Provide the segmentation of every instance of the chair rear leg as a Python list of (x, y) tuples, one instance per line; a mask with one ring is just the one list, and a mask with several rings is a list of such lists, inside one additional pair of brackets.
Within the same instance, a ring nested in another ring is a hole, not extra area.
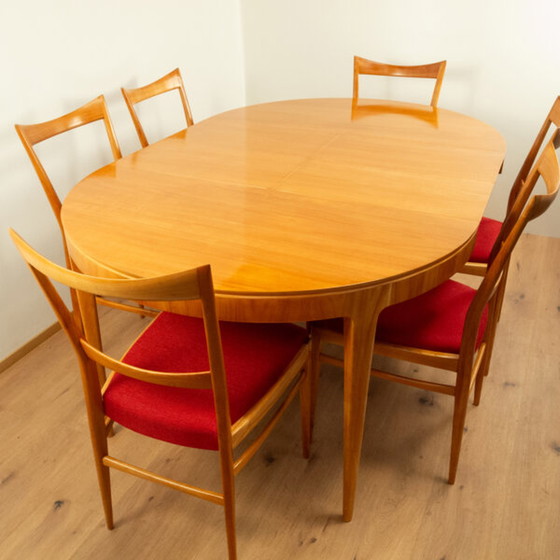
[(481, 396), (484, 379), (485, 375), (481, 373), (480, 371), (475, 382), (475, 387), (473, 403), (477, 407), (480, 403)]
[[(307, 384), (306, 389), (306, 397), (309, 408), (309, 446), (312, 442), (312, 438), (314, 427), (314, 423), (320, 374), (320, 370), (321, 336), (318, 330), (312, 330), (311, 343), (311, 349), (307, 366), (307, 373), (308, 379), (303, 383)], [(304, 457), (309, 459), (309, 448), (307, 454), (304, 452)]]
[(314, 368), (318, 366), (313, 361), (311, 352), (306, 364), (306, 369), (300, 390), (300, 407), (302, 434), (302, 443), (303, 457), (307, 459), (310, 457), (310, 450), (312, 439), (314, 420), (314, 414), (316, 398), (317, 382), (316, 376)]
[(485, 354), (483, 358), (483, 361), (479, 369), (475, 382), (475, 387), (473, 403), (477, 407), (480, 403), (481, 396), (484, 380), (488, 373), (490, 365), (492, 352), (493, 348), (494, 337), (493, 335), (487, 345)]
[[(492, 356), (497, 327), (499, 319), (498, 313), (501, 307), (501, 301), (498, 297), (494, 302), (493, 312), (494, 318), (491, 323), (487, 328), (489, 332), (486, 344), (485, 352), (479, 369), (477, 373), (477, 377), (475, 382), (474, 405), (478, 406), (480, 402), (484, 378), (488, 375)], [(504, 282), (501, 286), (505, 286)]]
[(506, 266), (503, 277), (498, 288), (496, 299), (496, 310), (495, 312), (497, 317), (497, 321), (499, 321), (501, 317), (502, 308), (506, 290), (507, 278), (509, 270), (509, 262)]

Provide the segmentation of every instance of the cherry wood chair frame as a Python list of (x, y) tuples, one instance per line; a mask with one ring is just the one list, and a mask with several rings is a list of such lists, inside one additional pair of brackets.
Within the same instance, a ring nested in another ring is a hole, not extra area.
[[(523, 163), (513, 184), (510, 191), (507, 205), (506, 216), (510, 213), (516, 200), (519, 195), (531, 169), (552, 126), (560, 127), (560, 96), (558, 96), (554, 102), (530, 149), (526, 158)], [(480, 262), (468, 261), (460, 272), (478, 276), (485, 276), (488, 266), (488, 262)], [(492, 249), (495, 253), (499, 247), (500, 238), (504, 236), (500, 233)], [(531, 193), (524, 192), (526, 199)]]
[(434, 88), (430, 104), (433, 108), (437, 107), (438, 102), (446, 66), (446, 61), (442, 61), (423, 65), (407, 66), (387, 64), (378, 62), (355, 56), (354, 57), (353, 90), (353, 102), (357, 103), (359, 96), (359, 75), (366, 75), (389, 76), (400, 77), (423, 78), (435, 79)]
[[(303, 453), (308, 458), (312, 427), (310, 401), (311, 395), (307, 372), (309, 365), (309, 345), (306, 340), (274, 384), (255, 405), (232, 425), (230, 418), (229, 400), (219, 324), (217, 318), (210, 266), (203, 266), (187, 271), (160, 277), (141, 279), (112, 279), (87, 276), (56, 265), (37, 253), (14, 231), (10, 229), (10, 235), (49, 301), (71, 343), (79, 362), (92, 446), (107, 527), (112, 530), (113, 519), (109, 469), (113, 468), (225, 507), (229, 560), (236, 559), (234, 478), (254, 455), (297, 393), (301, 394)], [(219, 492), (200, 488), (162, 476), (109, 455), (107, 436), (108, 429), (104, 408), (104, 395), (116, 371), (127, 377), (153, 384), (179, 388), (212, 389), (216, 419), (219, 458), (223, 491)], [(97, 310), (94, 293), (136, 301), (175, 301), (196, 300), (201, 304), (210, 371), (180, 372), (153, 371), (136, 367), (108, 355), (101, 350)], [(78, 295), (81, 318), (71, 312), (60, 297), (52, 281), (71, 287)], [(113, 371), (105, 385), (101, 386), (97, 372), (98, 364)], [(258, 425), (261, 429), (235, 458), (234, 451)]]
[(62, 203), (33, 146), (60, 134), (85, 125), (102, 120), (104, 124), (114, 160), (120, 159), (122, 155), (106, 105), (104, 96), (100, 95), (88, 103), (69, 113), (55, 119), (40, 123), (28, 125), (15, 124), (15, 128), (37, 174), (62, 232), (62, 226), (60, 216)]
[[(108, 111), (104, 96), (101, 95), (75, 110), (60, 117), (40, 123), (27, 125), (15, 125), (16, 131), (37, 174), (59, 226), (62, 237), (67, 268), (74, 268), (68, 252), (63, 226), (61, 220), (61, 213), (62, 203), (51, 181), (34, 148), (38, 144), (55, 136), (94, 122), (103, 121), (112, 154), (115, 161), (123, 157)], [(98, 298), (99, 303), (112, 307), (124, 309), (144, 315), (154, 315), (151, 311), (142, 307), (132, 306), (124, 303), (103, 298)]]
[(194, 123), (185, 90), (183, 81), (179, 69), (174, 69), (173, 71), (153, 82), (142, 87), (127, 89), (121, 87), (121, 91), (124, 98), (132, 119), (142, 147), (150, 145), (136, 110), (135, 105), (150, 98), (176, 89), (179, 93), (185, 116), (187, 126), (192, 126)]
[[(489, 267), (468, 309), (464, 323), (460, 352), (456, 354), (390, 344), (376, 338), (374, 351), (377, 355), (455, 372), (455, 380), (451, 383), (439, 383), (375, 369), (370, 370), (372, 376), (427, 390), (452, 396), (454, 404), (451, 450), (448, 483), (455, 483), (469, 396), (474, 386), (474, 404), (479, 405), (484, 377), (488, 374), (498, 319), (498, 295), (505, 278), (504, 273), (512, 251), (527, 223), (541, 215), (550, 205), (556, 197), (560, 182), (560, 167), (555, 149), (560, 142), (560, 131), (557, 130), (543, 151), (538, 161), (529, 174), (521, 189), (505, 222), (498, 249), (492, 259)], [(313, 365), (314, 386), (317, 382), (320, 361), (337, 365), (344, 365), (342, 361), (320, 352), (322, 342), (343, 345), (343, 329), (339, 320), (337, 323), (317, 323), (311, 328), (314, 340)], [(536, 195), (527, 201), (539, 177), (543, 179), (548, 194)], [(476, 345), (482, 316), (487, 308), (488, 312), (487, 324), (481, 343)], [(379, 323), (383, 322), (381, 313)]]

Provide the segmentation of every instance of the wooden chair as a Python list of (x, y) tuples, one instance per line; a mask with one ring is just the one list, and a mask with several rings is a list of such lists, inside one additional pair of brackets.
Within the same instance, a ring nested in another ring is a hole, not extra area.
[(370, 75), (435, 79), (435, 83), (430, 105), (433, 107), (437, 107), (441, 87), (446, 66), (446, 61), (443, 61), (429, 64), (412, 66), (406, 66), (387, 64), (373, 61), (356, 56), (354, 56), (353, 95), (353, 103), (356, 104), (359, 97), (359, 75)]
[[(380, 314), (377, 326), (374, 354), (450, 371), (455, 374), (453, 382), (443, 383), (372, 369), (373, 376), (411, 386), (452, 396), (454, 400), (451, 452), (448, 481), (451, 485), (455, 482), (470, 390), (475, 387), (474, 404), (479, 405), (484, 376), (488, 373), (497, 323), (497, 296), (511, 252), (527, 223), (542, 214), (556, 197), (560, 182), (560, 168), (553, 141), (559, 137), (558, 132), (547, 145), (537, 163), (531, 171), (505, 223), (503, 241), (478, 289), (450, 280), (416, 298), (388, 307)], [(315, 347), (324, 342), (343, 345), (343, 321), (341, 319), (315, 324), (311, 329)], [(533, 196), (525, 205), (523, 191), (531, 192), (539, 177), (546, 183), (547, 194)], [(318, 374), (318, 360), (340, 365), (340, 360), (322, 354), (314, 357), (314, 379)]]
[[(39, 255), (11, 229), (11, 237), (46, 295), (71, 343), (79, 363), (92, 445), (107, 527), (113, 528), (113, 520), (109, 468), (113, 468), (169, 487), (225, 507), (229, 559), (236, 559), (234, 478), (256, 452), (298, 391), (303, 395), (301, 400), (304, 456), (308, 457), (311, 434), (310, 393), (306, 371), (309, 354), (307, 330), (292, 324), (253, 324), (224, 322), (218, 323), (210, 267), (206, 266), (162, 277), (141, 279), (110, 279), (87, 276), (56, 265)], [(144, 435), (178, 445), (217, 451), (222, 481), (222, 491), (204, 489), (168, 478), (109, 455), (105, 415), (122, 426)], [(97, 309), (93, 293), (130, 300), (170, 301), (199, 300), (203, 319), (161, 312), (135, 341), (122, 359), (114, 358), (101, 351), (98, 341)], [(70, 312), (54, 287), (53, 280), (72, 288), (78, 295), (81, 319)], [(102, 388), (99, 382), (96, 363), (114, 371)], [(235, 459), (234, 452), (251, 433), (255, 434)], [(253, 431), (264, 423), (261, 431)]]
[(62, 203), (33, 146), (57, 135), (94, 122), (103, 120), (114, 160), (120, 159), (122, 155), (107, 109), (104, 97), (101, 95), (83, 106), (67, 114), (52, 120), (32, 125), (15, 125), (15, 128), (37, 174), (62, 232), (62, 227), (60, 215)]
[(120, 88), (135, 126), (142, 147), (147, 147), (149, 143), (135, 108), (136, 104), (163, 93), (175, 90), (179, 92), (185, 116), (187, 126), (193, 125), (193, 119), (181, 75), (179, 69), (172, 70), (172, 72), (149, 84), (138, 88), (130, 89)]
[[(51, 181), (35, 150), (36, 145), (55, 136), (94, 122), (103, 121), (114, 160), (120, 159), (122, 155), (107, 108), (104, 96), (101, 95), (77, 109), (60, 117), (45, 122), (28, 125), (15, 125), (15, 128), (37, 174), (59, 226), (63, 240), (67, 268), (74, 268), (69, 255), (65, 239), (65, 235), (61, 220), (61, 214), (62, 202)], [(112, 307), (117, 307), (135, 312), (143, 315), (150, 314), (150, 311), (141, 307), (133, 307), (121, 302), (111, 301), (104, 298), (99, 298), (99, 303)]]
[[(478, 228), (474, 247), (469, 260), (461, 272), (478, 276), (484, 276), (493, 250), (497, 250), (499, 243), (497, 244), (503, 224), (503, 222), (483, 216)], [(509, 194), (506, 215), (508, 215), (521, 191), (522, 187), (549, 132), (551, 126), (560, 127), (560, 96), (558, 96), (552, 106), (531, 147), (527, 156), (516, 177)], [(525, 192), (527, 198), (531, 194)]]

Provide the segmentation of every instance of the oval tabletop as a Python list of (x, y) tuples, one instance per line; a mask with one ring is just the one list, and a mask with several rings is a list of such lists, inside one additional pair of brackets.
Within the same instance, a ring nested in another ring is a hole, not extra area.
[[(492, 127), (471, 118), (442, 109), (388, 102), (371, 102), (355, 107), (347, 99), (317, 99), (281, 102), (252, 106), (220, 114), (99, 170), (74, 187), (63, 204), (62, 219), (70, 254), (80, 269), (91, 274), (159, 275), (211, 263), (221, 319), (256, 321), (298, 321), (345, 316), (344, 363), (344, 460), (343, 519), (352, 519), (376, 325), (381, 308), (426, 290), (452, 275), (468, 257), (474, 236), (503, 159), (506, 144)], [(189, 305), (177, 312), (191, 313)]]
[(485, 208), (505, 153), (505, 141), (495, 129), (477, 120), (454, 112), (417, 105), (376, 101), (353, 107), (350, 99), (313, 99), (277, 102), (246, 107), (219, 114), (96, 171), (73, 188), (62, 205), (62, 219), (72, 257), (83, 271), (98, 273), (111, 270), (131, 276), (159, 275), (211, 263), (216, 291), (223, 294), (270, 295), (317, 293), (365, 287), (394, 280), (422, 271), (469, 244)]

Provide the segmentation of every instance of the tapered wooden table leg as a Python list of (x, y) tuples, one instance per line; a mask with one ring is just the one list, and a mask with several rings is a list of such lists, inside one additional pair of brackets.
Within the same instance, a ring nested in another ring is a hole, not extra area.
[(344, 467), (343, 490), (343, 519), (348, 522), (352, 520), (353, 514), (364, 427), (366, 407), (376, 325), (381, 306), (378, 300), (373, 308), (363, 307), (355, 316), (345, 319), (344, 381)]

